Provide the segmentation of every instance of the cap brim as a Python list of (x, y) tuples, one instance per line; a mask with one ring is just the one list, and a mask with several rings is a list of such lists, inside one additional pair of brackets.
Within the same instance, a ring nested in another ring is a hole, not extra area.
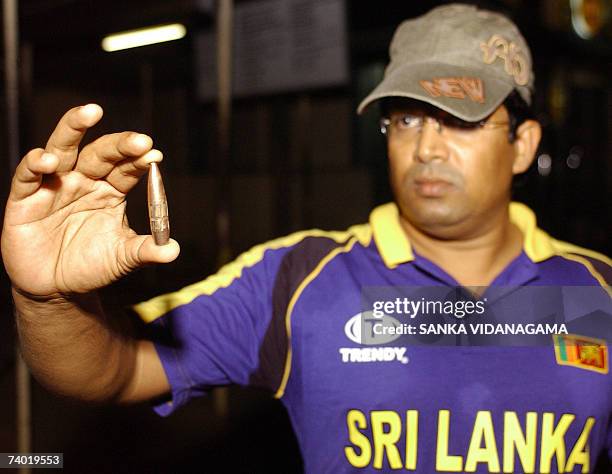
[[(383, 80), (358, 106), (357, 113), (361, 114), (369, 105), (378, 100), (389, 97), (406, 97), (426, 102), (451, 114), (466, 121), (478, 121), (487, 117), (500, 105), (513, 89), (514, 85), (511, 81), (505, 82), (483, 73), (483, 68), (462, 67), (440, 63), (422, 63), (403, 66), (389, 73)], [(447, 89), (446, 93), (434, 85), (441, 85), (440, 80), (451, 86), (452, 90)], [(482, 89), (469, 88), (474, 79), (481, 81)], [(421, 85), (421, 81), (427, 81), (435, 86), (427, 88)], [(448, 97), (450, 93), (460, 97)]]

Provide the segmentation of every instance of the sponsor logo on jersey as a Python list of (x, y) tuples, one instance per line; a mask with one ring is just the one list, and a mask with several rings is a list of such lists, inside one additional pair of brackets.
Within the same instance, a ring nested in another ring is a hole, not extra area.
[(607, 374), (609, 365), (608, 348), (604, 340), (571, 334), (564, 335), (553, 335), (556, 360), (558, 364), (589, 370), (605, 374)]
[[(344, 326), (344, 331), (347, 338), (351, 341), (358, 344), (368, 346), (378, 346), (390, 343), (400, 337), (401, 333), (393, 334), (385, 332), (375, 331), (374, 325), (399, 328), (402, 324), (393, 317), (386, 315), (379, 317), (374, 317), (371, 311), (366, 312), (359, 313), (350, 318)], [(406, 365), (409, 360), (406, 354), (406, 347), (367, 347), (363, 348), (347, 347), (338, 348), (342, 363), (394, 362), (396, 361)]]
[(400, 328), (401, 324), (398, 320), (388, 315), (384, 315), (380, 317), (375, 317), (371, 311), (367, 311), (355, 315), (349, 319), (345, 325), (344, 331), (347, 338), (353, 342), (363, 345), (367, 345), (371, 346), (389, 343), (399, 338), (402, 334), (390, 334), (389, 331), (384, 332), (375, 330), (375, 325), (382, 326)]

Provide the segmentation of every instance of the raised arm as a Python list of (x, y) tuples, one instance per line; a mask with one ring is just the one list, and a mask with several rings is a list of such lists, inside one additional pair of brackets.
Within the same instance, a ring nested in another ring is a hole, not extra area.
[(102, 110), (97, 104), (70, 109), (60, 120), (45, 147), (32, 150), (23, 159), (16, 170), (6, 208), (1, 244), (4, 263), (12, 284), (22, 353), (37, 379), (52, 390), (65, 395), (91, 401), (137, 401), (161, 395), (170, 389), (154, 347), (150, 342), (133, 340), (123, 334), (103, 311), (96, 291), (145, 264), (170, 262), (178, 256), (179, 248), (175, 240), (164, 246), (156, 246), (151, 236), (138, 235), (129, 227), (125, 213), (126, 195), (147, 171), (149, 163), (162, 161), (162, 154), (153, 148), (151, 137), (132, 132), (105, 135), (79, 150), (79, 145), (86, 131), (102, 118)]

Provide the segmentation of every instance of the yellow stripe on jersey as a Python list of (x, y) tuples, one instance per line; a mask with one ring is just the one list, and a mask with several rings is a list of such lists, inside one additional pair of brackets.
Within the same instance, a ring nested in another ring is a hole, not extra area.
[(607, 265), (612, 267), (612, 259), (603, 254), (566, 242), (554, 239), (553, 239), (553, 245), (558, 254), (568, 254), (568, 253), (580, 255), (598, 260)]
[(347, 231), (323, 231), (317, 229), (299, 232), (258, 245), (241, 255), (234, 261), (224, 266), (215, 274), (201, 281), (174, 292), (158, 296), (150, 300), (133, 306), (133, 310), (147, 323), (154, 321), (168, 312), (178, 307), (189, 303), (199, 296), (212, 294), (219, 289), (228, 287), (234, 281), (241, 276), (244, 269), (251, 267), (261, 261), (266, 250), (274, 250), (294, 245), (308, 237), (326, 237), (340, 243), (345, 241), (351, 237), (365, 246), (369, 245), (371, 238), (371, 231), (369, 223), (350, 227)]
[(292, 359), (291, 334), (291, 318), (294, 307), (305, 288), (316, 278), (327, 264), (337, 255), (345, 252), (349, 252), (358, 240), (357, 238), (351, 238), (344, 246), (335, 248), (328, 253), (319, 263), (315, 269), (304, 279), (293, 294), (288, 306), (285, 319), (285, 324), (288, 342), (285, 366), (282, 379), (278, 389), (274, 396), (277, 398), (282, 398), (290, 375)]
[(571, 254), (564, 254), (560, 254), (560, 256), (566, 259), (574, 261), (582, 264), (607, 292), (612, 296), (612, 291), (609, 285), (604, 278), (594, 267), (591, 262), (584, 258), (580, 256)]
[(600, 283), (602, 287), (606, 288), (609, 294), (612, 294), (609, 283), (593, 265), (586, 257), (598, 260), (608, 266), (612, 266), (612, 260), (605, 255), (570, 243), (553, 239), (553, 244), (559, 256), (582, 264), (596, 280)]

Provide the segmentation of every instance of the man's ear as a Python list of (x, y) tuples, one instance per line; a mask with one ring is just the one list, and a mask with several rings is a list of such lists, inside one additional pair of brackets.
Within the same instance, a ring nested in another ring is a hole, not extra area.
[(539, 122), (532, 120), (525, 120), (518, 128), (516, 134), (516, 138), (513, 144), (515, 149), (515, 156), (513, 164), (513, 174), (519, 174), (524, 172), (528, 169), (535, 157), (536, 152), (541, 138), (542, 132)]

